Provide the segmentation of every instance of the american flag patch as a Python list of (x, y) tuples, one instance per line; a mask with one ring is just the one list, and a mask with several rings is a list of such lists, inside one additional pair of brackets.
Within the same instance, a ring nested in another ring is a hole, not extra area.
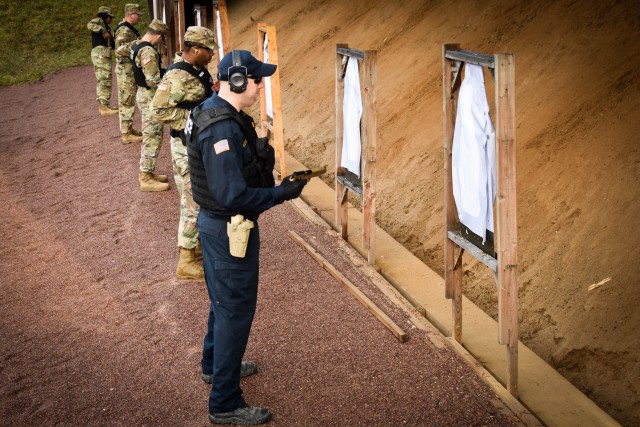
[(158, 84), (157, 91), (166, 91), (167, 89), (167, 85), (165, 84), (160, 84), (159, 86)]
[(223, 140), (216, 142), (213, 147), (217, 155), (225, 151), (229, 151), (230, 147), (227, 139), (223, 139)]

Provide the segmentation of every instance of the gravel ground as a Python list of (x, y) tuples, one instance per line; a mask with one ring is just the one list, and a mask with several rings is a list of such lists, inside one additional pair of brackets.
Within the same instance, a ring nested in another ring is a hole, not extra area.
[[(99, 117), (94, 96), (95, 85), (91, 67), (77, 67), (29, 85), (0, 89), (0, 121), (4, 130), (0, 145), (0, 200), (4, 206), (0, 250), (0, 425), (135, 425), (206, 426), (208, 387), (198, 377), (201, 345), (209, 303), (203, 281), (178, 281), (174, 276), (177, 254), (176, 240), (179, 202), (174, 183), (167, 193), (140, 193), (137, 180), (139, 145), (120, 145), (116, 117)], [(452, 351), (432, 345), (425, 332), (413, 326), (404, 312), (389, 303), (373, 285), (363, 278), (339, 249), (332, 234), (300, 217), (287, 203), (260, 217), (262, 245), (259, 303), (246, 357), (258, 362), (258, 374), (241, 381), (248, 402), (273, 409), (272, 426), (509, 426), (519, 422), (496, 408), (496, 396)], [(287, 235), (289, 229), (297, 232), (386, 312), (409, 335), (406, 343), (400, 342)], [(158, 168), (159, 173), (170, 173), (169, 143), (165, 140)]]

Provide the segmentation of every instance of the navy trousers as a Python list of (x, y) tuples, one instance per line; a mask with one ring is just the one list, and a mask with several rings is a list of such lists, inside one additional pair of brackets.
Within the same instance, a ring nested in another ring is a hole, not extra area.
[(240, 386), (240, 370), (256, 308), (258, 286), (259, 254), (260, 243), (258, 225), (251, 229), (245, 258), (232, 257), (229, 252), (229, 240), (227, 234), (227, 220), (201, 208), (198, 218), (198, 225), (203, 253), (203, 263), (210, 304), (207, 333), (204, 338), (202, 357), (202, 371), (206, 374), (213, 374), (213, 381), (209, 401), (209, 413), (229, 412), (247, 405), (242, 396), (242, 390)]

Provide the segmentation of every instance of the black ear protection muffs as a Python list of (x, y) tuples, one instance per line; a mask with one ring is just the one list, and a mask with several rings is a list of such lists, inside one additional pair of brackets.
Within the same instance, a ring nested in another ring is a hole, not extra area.
[(236, 50), (232, 50), (232, 60), (233, 66), (228, 69), (229, 83), (231, 91), (237, 93), (241, 93), (245, 91), (248, 83), (247, 71), (246, 67), (241, 65), (241, 61), (240, 52)]

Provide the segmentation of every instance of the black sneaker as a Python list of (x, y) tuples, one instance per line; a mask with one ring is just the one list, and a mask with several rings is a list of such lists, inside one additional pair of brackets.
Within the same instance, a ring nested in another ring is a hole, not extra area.
[(271, 413), (269, 409), (252, 406), (239, 408), (231, 412), (223, 413), (209, 414), (209, 419), (211, 423), (218, 424), (252, 425), (256, 425), (265, 423), (271, 419)]
[[(257, 371), (257, 364), (253, 361), (241, 361), (241, 369), (240, 376), (241, 378), (249, 376), (255, 374)], [(210, 384), (212, 383), (213, 375), (209, 374), (202, 373), (202, 379), (205, 383)]]

